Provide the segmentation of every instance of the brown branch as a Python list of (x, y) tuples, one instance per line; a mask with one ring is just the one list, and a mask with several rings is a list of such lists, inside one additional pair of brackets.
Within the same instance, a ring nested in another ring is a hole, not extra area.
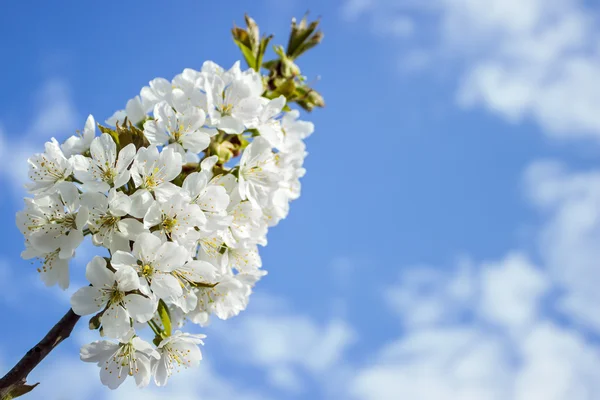
[(70, 309), (61, 319), (46, 335), (39, 343), (28, 351), (23, 357), (4, 377), (0, 379), (0, 400), (11, 399), (26, 393), (33, 389), (38, 384), (32, 385), (27, 385), (26, 380), (30, 372), (56, 347), (64, 340), (69, 337), (80, 317)]

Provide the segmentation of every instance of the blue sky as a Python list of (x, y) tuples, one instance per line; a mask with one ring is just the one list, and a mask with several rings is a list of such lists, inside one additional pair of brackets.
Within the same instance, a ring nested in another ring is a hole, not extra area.
[[(304, 117), (315, 122), (316, 131), (309, 141), (302, 197), (292, 205), (290, 216), (269, 234), (269, 245), (261, 251), (268, 275), (257, 287), (247, 311), (234, 320), (219, 322), (203, 331), (208, 335), (201, 369), (182, 372), (164, 389), (149, 387), (142, 392), (149, 400), (167, 395), (178, 399), (284, 399), (429, 400), (448, 399), (583, 400), (600, 398), (600, 296), (595, 285), (600, 279), (600, 146), (600, 7), (593, 1), (493, 0), (433, 0), (426, 2), (399, 0), (287, 1), (264, 0), (255, 2), (237, 1), (222, 5), (199, 2), (105, 2), (95, 6), (78, 2), (41, 3), (9, 2), (0, 20), (0, 47), (6, 49), (0, 84), (0, 179), (5, 189), (0, 214), (6, 222), (0, 245), (0, 304), (4, 314), (0, 331), (0, 371), (8, 369), (67, 310), (69, 294), (41, 285), (34, 266), (19, 257), (24, 242), (14, 223), (14, 213), (21, 208), (27, 157), (53, 135), (62, 140), (82, 127), (89, 112), (102, 122), (154, 77), (170, 78), (186, 67), (197, 68), (208, 58), (226, 67), (241, 57), (228, 33), (233, 21), (241, 25), (244, 11), (252, 15), (264, 31), (276, 34), (275, 42), (285, 43), (290, 18), (311, 10), (311, 16), (322, 16), (323, 44), (300, 59), (300, 67), (326, 99), (327, 107)], [(132, 384), (112, 393), (100, 385), (96, 368), (78, 361), (78, 347), (94, 338), (82, 323), (71, 340), (50, 356), (30, 378), (42, 382), (29, 399), (117, 399), (141, 395)], [(88, 245), (73, 263), (75, 282), (84, 285), (82, 269), (95, 251)]]

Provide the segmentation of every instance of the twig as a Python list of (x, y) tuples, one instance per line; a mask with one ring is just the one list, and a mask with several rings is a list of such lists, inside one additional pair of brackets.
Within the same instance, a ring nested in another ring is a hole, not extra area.
[(27, 385), (26, 380), (30, 372), (59, 344), (64, 340), (69, 337), (80, 317), (70, 309), (61, 319), (45, 336), (39, 343), (28, 351), (23, 357), (4, 377), (0, 379), (0, 400), (11, 399), (26, 393), (33, 389), (38, 384), (32, 385)]

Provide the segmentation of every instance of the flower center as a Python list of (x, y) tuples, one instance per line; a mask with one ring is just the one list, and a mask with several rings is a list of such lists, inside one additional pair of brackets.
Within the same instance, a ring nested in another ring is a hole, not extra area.
[(154, 269), (151, 265), (147, 264), (144, 264), (141, 269), (141, 272), (144, 277), (149, 277), (153, 274), (154, 270)]
[(124, 297), (124, 293), (119, 290), (115, 287), (112, 291), (110, 295), (110, 303), (113, 304), (119, 304), (123, 301)]
[(168, 218), (168, 217), (164, 219), (162, 223), (163, 230), (167, 233), (171, 233), (177, 225), (177, 219), (175, 218)]
[(233, 104), (228, 103), (226, 104), (221, 104), (218, 109), (222, 116), (226, 116), (231, 115), (233, 107)]
[(113, 183), (116, 173), (113, 169), (107, 166), (107, 168), (102, 170), (101, 179), (105, 182), (109, 183)]
[(103, 227), (109, 228), (114, 226), (120, 219), (121, 218), (109, 215), (106, 215), (101, 218), (100, 225)]
[(152, 172), (152, 173), (146, 176), (144, 180), (144, 185), (143, 185), (146, 189), (151, 190), (157, 187), (158, 185), (158, 181), (155, 175), (161, 170), (157, 167), (155, 167)]

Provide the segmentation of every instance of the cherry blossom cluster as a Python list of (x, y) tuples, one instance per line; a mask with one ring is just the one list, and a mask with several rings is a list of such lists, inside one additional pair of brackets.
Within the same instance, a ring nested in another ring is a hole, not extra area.
[[(82, 361), (98, 363), (102, 383), (112, 389), (116, 388), (129, 376), (133, 376), (138, 386), (143, 387), (153, 379), (158, 386), (164, 385), (173, 372), (198, 364), (202, 357), (200, 348), (206, 335), (181, 332), (192, 323), (205, 327), (212, 315), (227, 320), (246, 308), (253, 286), (265, 274), (257, 246), (265, 246), (267, 230), (287, 216), (289, 202), (299, 197), (305, 150), (304, 139), (314, 131), (311, 123), (298, 120), (299, 112), (287, 109), (285, 96), (269, 99), (264, 97), (263, 77), (253, 70), (242, 71), (237, 63), (227, 71), (212, 62), (205, 62), (200, 71), (186, 69), (171, 80), (156, 78), (120, 111), (106, 121), (116, 129), (98, 126), (90, 115), (83, 130), (60, 145), (54, 138), (45, 144), (45, 151), (30, 158), (28, 191), (34, 196), (25, 199), (25, 209), (17, 214), (17, 224), (25, 238), (24, 258), (40, 259), (39, 271), (44, 284), (69, 287), (69, 263), (86, 236), (103, 251), (86, 265), (85, 275), (90, 284), (75, 292), (71, 299), (72, 310), (79, 315), (91, 315), (90, 328), (98, 330), (103, 339), (83, 346), (80, 353)], [(139, 136), (136, 141), (124, 139), (123, 132)], [(138, 334), (145, 328), (149, 336), (146, 341)]]

